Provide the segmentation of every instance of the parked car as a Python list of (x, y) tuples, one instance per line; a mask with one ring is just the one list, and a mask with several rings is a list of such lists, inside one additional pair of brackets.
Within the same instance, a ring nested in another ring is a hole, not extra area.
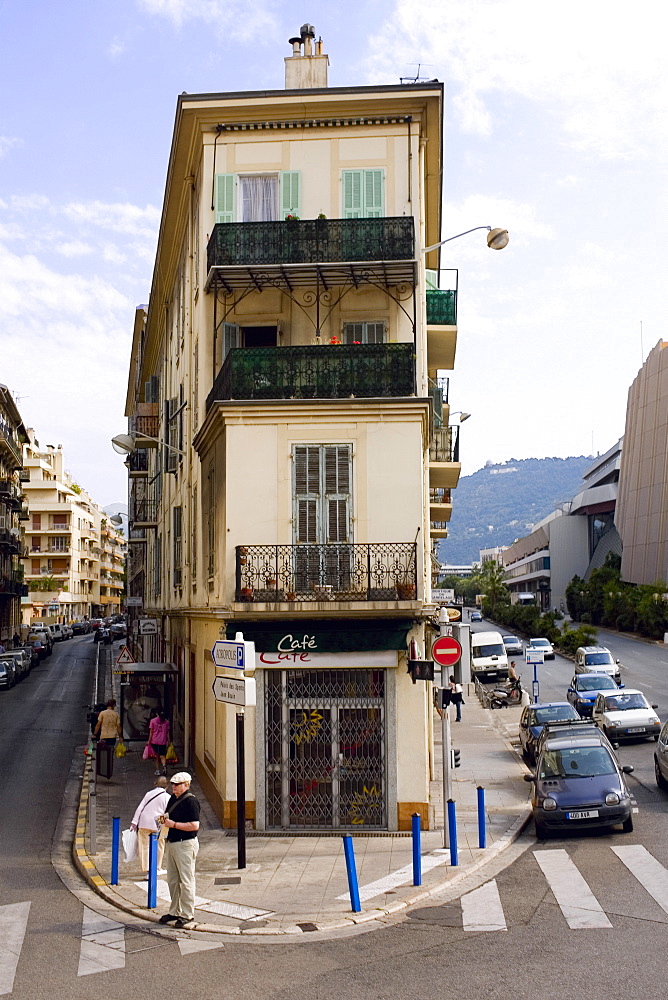
[(502, 635), (502, 640), (504, 644), (507, 654), (512, 655), (521, 655), (524, 651), (524, 647), (521, 640), (511, 635)]
[[(600, 673), (576, 673), (571, 680), (567, 693), (567, 700), (574, 706), (581, 716), (591, 717), (592, 711), (597, 695), (601, 692), (620, 690), (611, 676)], [(618, 686), (624, 688), (623, 684)]]
[(544, 659), (554, 659), (555, 657), (553, 646), (546, 638), (540, 637), (536, 638), (531, 638), (526, 648), (525, 653), (530, 649), (544, 652)]
[(472, 611), (470, 615), (470, 622), (482, 622), (483, 619), (480, 611)]
[(668, 721), (662, 727), (654, 754), (654, 761), (655, 779), (658, 787), (668, 791)]
[(64, 641), (68, 636), (66, 631), (67, 627), (60, 623), (52, 623), (50, 627), (54, 640), (55, 641)]
[(33, 644), (38, 641), (43, 652), (41, 655), (42, 659), (51, 655), (53, 647), (53, 642), (49, 633), (40, 631), (36, 632), (31, 631), (28, 635), (27, 640), (28, 644)]
[(554, 702), (552, 703), (535, 703), (525, 706), (520, 719), (519, 734), (523, 757), (527, 760), (535, 762), (537, 745), (543, 728), (548, 723), (563, 720), (580, 719), (577, 713), (569, 702)]
[(50, 652), (51, 652), (55, 639), (54, 634), (50, 626), (42, 623), (32, 623), (30, 627), (30, 634), (42, 635), (46, 644)]
[(621, 767), (605, 734), (588, 731), (587, 735), (558, 733), (544, 740), (539, 751), (535, 774), (525, 776), (525, 780), (533, 782), (532, 806), (537, 836), (545, 839), (550, 833), (621, 824), (623, 832), (628, 833), (633, 831), (632, 802), (625, 776), (635, 770), (629, 764)]
[(111, 625), (109, 630), (113, 640), (123, 638), (126, 636), (127, 632), (125, 624), (122, 622), (116, 622)]
[(86, 634), (90, 634), (91, 628), (90, 623), (86, 621), (81, 621), (72, 623), (72, 631), (74, 636)]
[(37, 665), (41, 658), (38, 651), (32, 643), (27, 642), (20, 648), (23, 648), (31, 658), (31, 668)]
[(91, 630), (95, 631), (100, 627), (102, 623), (102, 619), (98, 618), (92, 618), (89, 623), (91, 627)]
[(631, 689), (618, 690), (613, 693), (602, 692), (597, 696), (592, 712), (592, 718), (608, 737), (615, 740), (649, 737), (658, 740), (662, 725), (655, 711), (657, 704), (650, 705), (642, 691)]
[(30, 653), (21, 647), (19, 647), (0, 654), (0, 661), (13, 660), (15, 667), (15, 671), (16, 681), (23, 679), (30, 671), (32, 664), (32, 658)]
[(602, 646), (583, 646), (576, 649), (576, 673), (584, 673), (595, 672), (608, 674), (619, 684), (621, 680), (620, 663), (619, 659), (614, 659), (610, 650)]
[(16, 676), (15, 663), (13, 659), (9, 658), (8, 659), (0, 660), (0, 687), (10, 688), (16, 683)]

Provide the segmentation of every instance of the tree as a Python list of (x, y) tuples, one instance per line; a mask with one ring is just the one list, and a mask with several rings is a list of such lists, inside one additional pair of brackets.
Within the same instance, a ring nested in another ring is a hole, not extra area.
[(493, 609), (496, 604), (509, 603), (509, 592), (505, 580), (505, 570), (503, 566), (494, 560), (484, 562), (478, 575), (478, 580), (482, 589), (478, 592), (485, 594), (486, 601)]

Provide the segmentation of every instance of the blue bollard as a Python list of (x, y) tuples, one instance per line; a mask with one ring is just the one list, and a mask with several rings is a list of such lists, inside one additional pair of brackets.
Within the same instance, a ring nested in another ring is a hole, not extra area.
[(486, 848), (487, 844), (486, 829), (485, 789), (481, 786), (477, 786), (477, 793), (478, 819), (478, 838), (479, 848)]
[(458, 866), (458, 861), (457, 830), (456, 825), (456, 805), (453, 799), (449, 799), (447, 803), (447, 812), (450, 846), (450, 866)]
[(421, 862), (421, 818), (419, 812), (412, 814), (412, 835), (413, 857), (413, 884), (417, 886), (422, 885)]
[(346, 864), (348, 881), (352, 912), (361, 912), (361, 908), (359, 894), (359, 889), (354, 854), (353, 839), (349, 834), (342, 837)]
[(111, 885), (119, 885), (119, 861), (120, 839), (120, 817), (114, 817), (112, 821), (112, 847), (111, 870)]
[(149, 860), (148, 883), (148, 897), (147, 904), (148, 908), (155, 908), (157, 904), (157, 867), (158, 845), (158, 833), (151, 833), (149, 840)]

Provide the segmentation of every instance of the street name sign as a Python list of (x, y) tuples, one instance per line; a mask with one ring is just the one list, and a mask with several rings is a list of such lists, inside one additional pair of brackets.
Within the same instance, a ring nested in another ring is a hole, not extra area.
[(445, 635), (439, 637), (434, 643), (432, 647), (432, 657), (434, 661), (443, 667), (449, 667), (454, 665), (460, 660), (462, 653), (462, 648), (458, 640), (451, 636)]
[(454, 589), (444, 588), (432, 588), (431, 594), (433, 602), (440, 603), (452, 603), (455, 599), (455, 593)]
[(143, 603), (143, 598), (140, 596), (130, 596), (125, 599), (125, 603), (127, 607), (141, 607)]
[(246, 684), (244, 680), (239, 678), (226, 676), (216, 676), (211, 687), (216, 701), (228, 703), (244, 707), (246, 703)]
[(216, 666), (243, 670), (246, 668), (245, 657), (245, 645), (243, 641), (221, 640), (216, 640), (211, 651), (212, 658)]
[(138, 620), (138, 629), (139, 635), (145, 636), (148, 635), (158, 635), (158, 624), (157, 619), (149, 618), (143, 618)]
[(525, 651), (525, 659), (527, 664), (544, 664), (544, 653), (542, 650), (538, 650), (527, 648)]

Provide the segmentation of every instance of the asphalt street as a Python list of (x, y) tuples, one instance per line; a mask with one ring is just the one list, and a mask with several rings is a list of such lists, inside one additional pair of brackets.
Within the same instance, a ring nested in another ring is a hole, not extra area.
[[(131, 923), (119, 929), (122, 967), (81, 975), (83, 893), (71, 894), (50, 865), (51, 843), (75, 747), (85, 742), (85, 714), (92, 684), (94, 645), (87, 636), (56, 646), (53, 656), (13, 690), (0, 692), (0, 743), (5, 768), (2, 800), (0, 870), (0, 995), (35, 1000), (147, 995), (194, 999), (233, 995), (236, 1000), (396, 1000), (451, 1000), (535, 1000), (579, 1000), (583, 995), (598, 1000), (626, 991), (661, 997), (666, 989), (662, 961), (668, 916), (668, 840), (664, 835), (667, 796), (654, 788), (638, 786), (639, 812), (633, 834), (591, 833), (543, 843), (525, 835), (476, 881), (464, 886), (462, 901), (443, 894), (374, 930), (316, 941), (306, 933), (301, 941), (229, 941), (205, 951), (191, 952), (173, 933), (164, 938)], [(629, 678), (652, 676), (654, 648), (641, 643), (627, 654)], [(16, 937), (16, 904), (30, 904), (24, 936)], [(554, 685), (568, 682), (570, 663), (554, 661)], [(652, 743), (629, 746), (630, 754), (652, 754)], [(664, 693), (659, 702), (668, 707), (665, 685), (656, 677)], [(90, 894), (89, 905), (100, 910), (98, 898)], [(655, 873), (649, 892), (647, 871)]]

